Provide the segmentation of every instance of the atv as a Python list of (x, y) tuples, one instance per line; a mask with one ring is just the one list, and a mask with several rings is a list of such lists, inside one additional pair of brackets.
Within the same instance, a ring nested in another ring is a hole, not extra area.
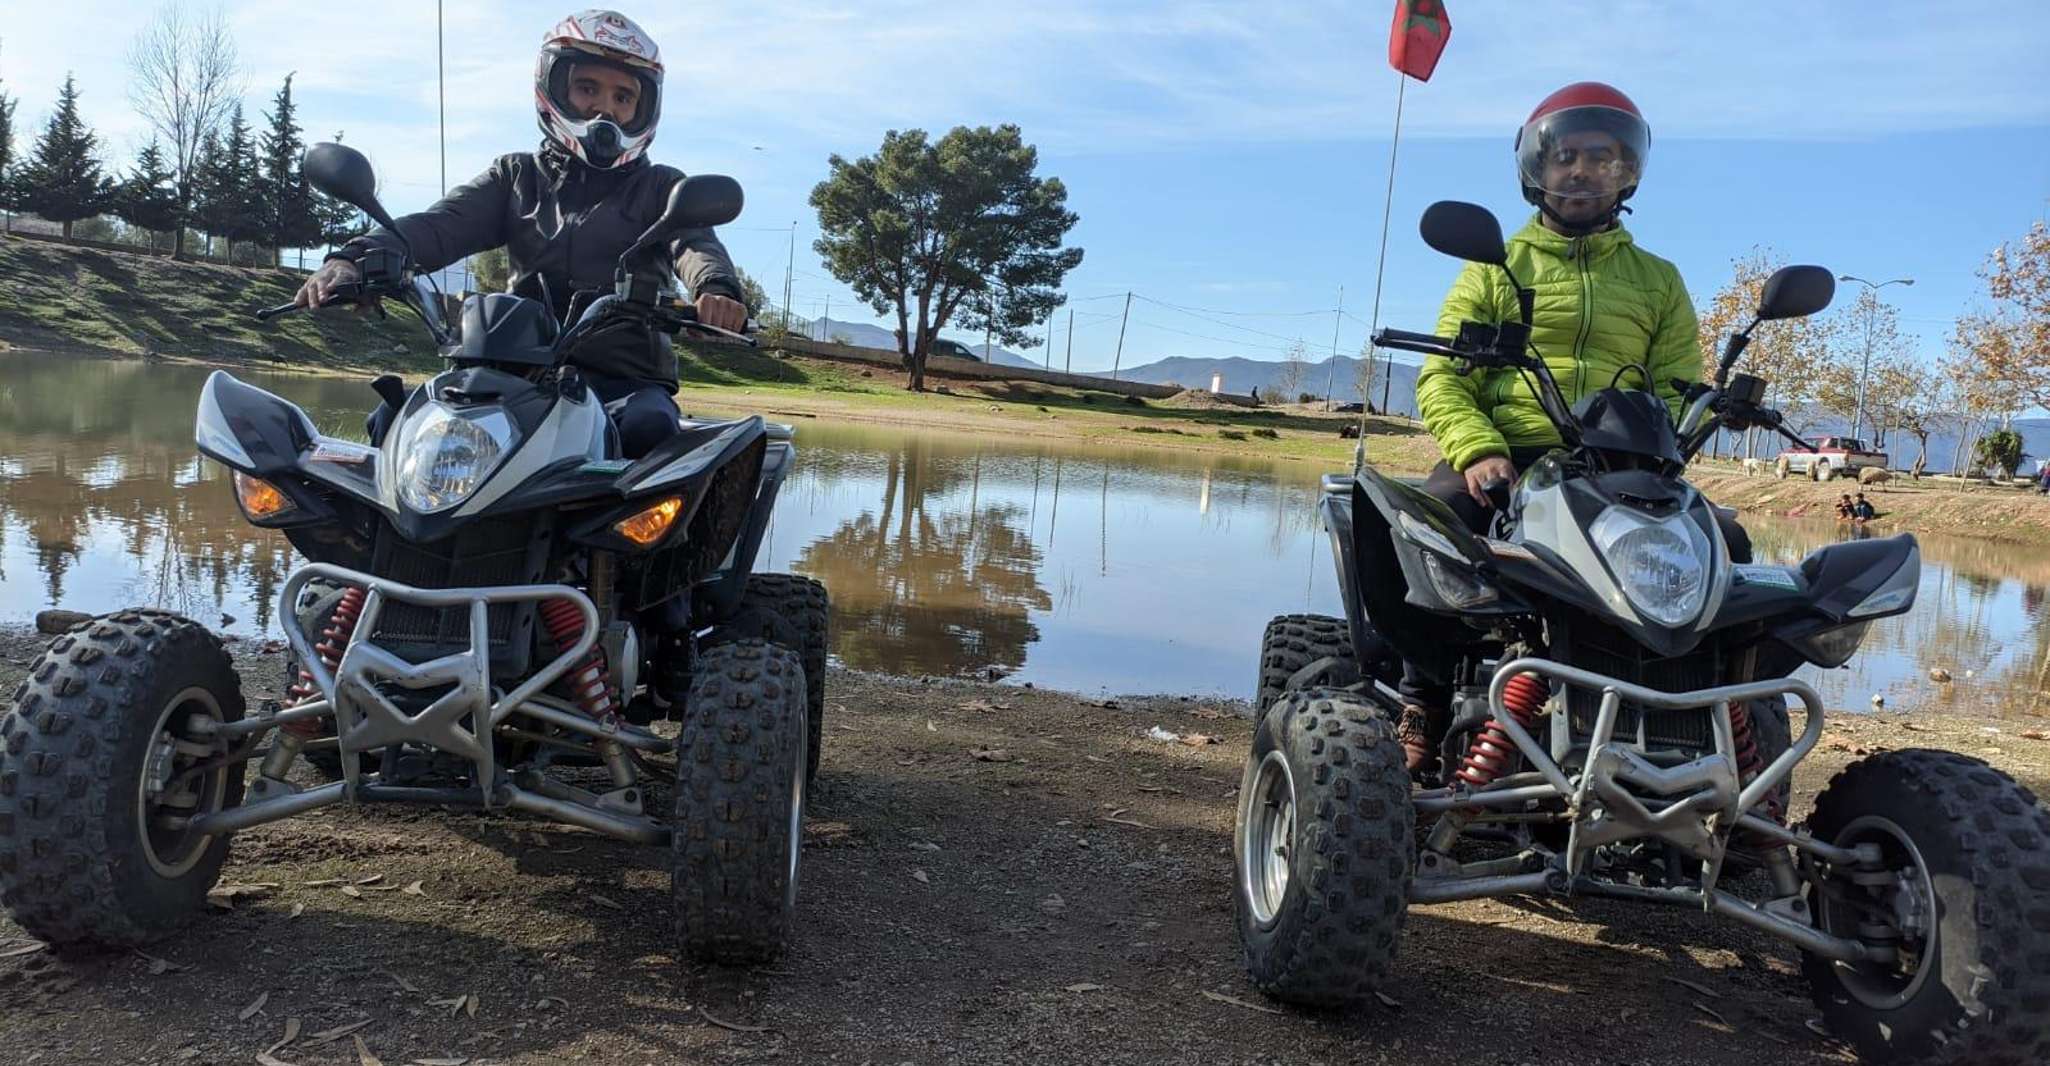
[[(2026, 788), (1977, 759), (1938, 750), (1885, 751), (1856, 761), (1830, 781), (1803, 825), (1787, 824), (1790, 776), (1822, 736), (1825, 705), (1795, 669), (1844, 665), (1875, 621), (1910, 610), (1919, 587), (1919, 549), (1911, 534), (1828, 545), (1793, 567), (1732, 562), (1710, 503), (1685, 480), (1685, 464), (1718, 428), (1766, 427), (1792, 439), (1755, 376), (1732, 373), (1759, 322), (1819, 312), (1834, 294), (1828, 270), (1793, 265), (1768, 279), (1754, 321), (1727, 343), (1712, 384), (1675, 382), (1686, 404), (1678, 425), (1649, 383), (1594, 392), (1571, 409), (1529, 340), (1533, 293), (1519, 284), (1519, 321), (1462, 324), (1455, 338), (1382, 329), (1374, 344), (1523, 374), (1564, 442), (1511, 482), (1491, 483), (1492, 527), (1475, 536), (1445, 504), (1369, 466), (1323, 479), (1320, 512), (1334, 548), (1345, 618), (1287, 615), (1269, 624), (1260, 660), (1258, 726), (1243, 771), (1234, 837), (1236, 920), (1252, 983), (1282, 1002), (1325, 1007), (1359, 1004), (1390, 980), (1408, 905), (1488, 898), (1599, 896), (1696, 908), (1792, 942), (1826, 1024), (1871, 1062), (2050, 1063), (2050, 816)], [(1403, 703), (1395, 686), (1404, 661), (1455, 692), (1438, 772), (1413, 782), (1394, 725)], [(1425, 242), (1456, 257), (1509, 270), (1498, 222), (1476, 205), (1439, 202), (1422, 217)], [(1791, 733), (1787, 698), (1806, 712), (1798, 737)]]
[[(798, 576), (750, 573), (793, 450), (791, 431), (754, 417), (728, 422), (687, 420), (650, 454), (625, 458), (605, 409), (568, 360), (580, 338), (611, 328), (712, 332), (675, 296), (664, 259), (669, 238), (684, 228), (726, 224), (739, 214), (742, 190), (729, 177), (691, 176), (674, 187), (662, 215), (620, 259), (613, 292), (580, 294), (574, 321), (559, 327), (542, 303), (509, 294), (470, 295), (452, 327), (440, 295), (403, 254), (365, 262), (362, 285), (333, 299), (387, 299), (413, 311), (433, 333), (449, 367), (407, 394), (390, 376), (376, 384), (397, 415), (377, 447), (325, 436), (296, 405), (216, 371), (200, 393), (195, 433), (199, 452), (230, 470), (235, 499), (252, 525), (281, 531), (307, 562), (284, 579), (278, 615), (287, 647), (285, 699), (249, 706), (221, 640), (191, 620), (147, 608), (98, 617), (57, 638), (37, 661), (0, 726), (0, 901), (23, 928), (54, 945), (140, 943), (169, 933), (204, 905), (237, 831), (336, 804), (400, 803), (523, 813), (671, 850), (676, 937), (686, 956), (748, 964), (778, 956), (791, 936), (806, 793), (819, 762), (829, 602), (821, 584)], [(309, 182), (399, 232), (376, 199), (370, 163), (352, 149), (323, 143), (303, 161)], [(675, 740), (648, 728), (659, 718), (681, 723)], [(657, 809), (649, 782), (665, 785), (672, 809)]]

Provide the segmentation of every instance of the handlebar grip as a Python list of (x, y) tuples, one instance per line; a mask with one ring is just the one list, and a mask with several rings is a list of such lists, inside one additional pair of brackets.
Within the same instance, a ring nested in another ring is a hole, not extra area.
[(1512, 484), (1509, 478), (1495, 477), (1482, 482), (1481, 491), (1495, 511), (1506, 511), (1509, 505)]
[(292, 303), (288, 303), (280, 305), (262, 309), (255, 312), (255, 318), (259, 321), (267, 321), (278, 316), (304, 310), (299, 305)]
[[(332, 307), (356, 302), (360, 300), (364, 292), (363, 286), (355, 282), (337, 286), (330, 298), (322, 302), (321, 307)], [(255, 318), (259, 321), (267, 321), (273, 318), (308, 309), (295, 303), (287, 303), (256, 311)]]
[(1384, 327), (1377, 332), (1374, 337), (1375, 343), (1385, 346), (1393, 346), (1389, 342), (1424, 344), (1443, 347), (1451, 344), (1448, 339), (1433, 334), (1416, 332)]

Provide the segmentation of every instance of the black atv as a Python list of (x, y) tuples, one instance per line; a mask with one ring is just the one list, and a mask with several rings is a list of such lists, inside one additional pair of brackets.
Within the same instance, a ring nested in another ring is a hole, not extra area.
[[(1829, 783), (1804, 826), (1786, 824), (1789, 777), (1821, 737), (1825, 708), (1813, 689), (1790, 675), (1805, 662), (1832, 669), (1851, 659), (1873, 621), (1910, 610), (1918, 590), (1919, 548), (1910, 535), (1829, 545), (1794, 566), (1733, 564), (1710, 503), (1685, 480), (1685, 463), (1719, 427), (1785, 430), (1758, 377), (1731, 374), (1758, 321), (1810, 315), (1829, 304), (1834, 279), (1820, 267), (1786, 267), (1767, 281), (1755, 321), (1728, 343), (1713, 384), (1684, 386), (1685, 412), (1677, 426), (1654, 391), (1611, 386), (1570, 409), (1529, 341), (1532, 293), (1520, 286), (1520, 322), (1464, 323), (1454, 339), (1383, 329), (1375, 344), (1524, 374), (1565, 443), (1509, 482), (1487, 486), (1496, 518), (1478, 537), (1443, 503), (1370, 467), (1324, 480), (1321, 513), (1333, 544), (1346, 618), (1285, 617), (1269, 626), (1260, 664), (1260, 721), (1243, 773), (1235, 838), (1237, 919), (1251, 980), (1274, 998), (1318, 1007), (1361, 1003), (1389, 978), (1408, 905), (1507, 896), (1603, 896), (1701, 909), (1795, 943), (1826, 1024), (1873, 1062), (2050, 1063), (2050, 816), (2027, 789), (1977, 759), (1938, 750), (1889, 751), (1858, 760)], [(1456, 692), (1438, 776), (1413, 785), (1395, 729), (1402, 658)], [(1479, 206), (1440, 202), (1423, 216), (1423, 237), (1434, 249), (1508, 270), (1498, 223)], [(1806, 708), (1800, 736), (1791, 736), (1785, 697)], [(1733, 892), (1740, 870), (1764, 884)]]
[[(54, 944), (140, 942), (170, 930), (200, 908), (238, 830), (339, 803), (403, 803), (517, 811), (672, 850), (676, 936), (696, 959), (750, 963), (778, 956), (790, 936), (807, 787), (819, 764), (828, 600), (817, 581), (750, 571), (794, 450), (790, 430), (753, 417), (731, 422), (690, 421), (648, 455), (625, 459), (604, 408), (567, 359), (581, 338), (623, 324), (668, 332), (704, 329), (669, 286), (662, 252), (678, 229), (725, 224), (740, 213), (741, 188), (729, 178), (697, 176), (678, 183), (662, 216), (621, 259), (615, 291), (584, 301), (575, 321), (559, 329), (540, 302), (499, 294), (468, 297), (458, 330), (444, 320), (441, 297), (400, 258), (367, 264), (360, 292), (407, 306), (433, 331), (450, 367), (407, 394), (381, 382), (397, 413), (380, 448), (327, 437), (295, 405), (217, 371), (200, 394), (195, 434), (200, 452), (230, 469), (237, 502), (251, 524), (281, 531), (309, 562), (288, 575), (279, 598), (290, 694), (251, 710), (220, 641), (194, 621), (150, 609), (120, 612), (82, 624), (49, 645), (0, 726), (0, 901), (24, 929)], [(323, 143), (306, 154), (307, 179), (397, 232), (376, 199), (369, 163), (351, 149)], [(330, 782), (306, 787), (287, 775), (302, 758)], [(669, 786), (673, 810), (652, 809), (649, 780)], [(646, 728), (658, 717), (682, 723), (675, 741)]]

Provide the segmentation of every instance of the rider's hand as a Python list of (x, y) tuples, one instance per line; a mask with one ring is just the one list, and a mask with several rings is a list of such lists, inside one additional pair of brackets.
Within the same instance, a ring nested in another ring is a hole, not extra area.
[(1483, 491), (1484, 484), (1497, 479), (1514, 480), (1515, 468), (1507, 458), (1500, 456), (1488, 456), (1473, 462), (1463, 470), (1467, 490), (1471, 496), (1485, 508), (1493, 507)]
[[(330, 259), (311, 275), (296, 293), (293, 302), (294, 306), (316, 309), (321, 308), (329, 298), (333, 297), (341, 286), (360, 283), (362, 279), (361, 271), (355, 263), (341, 259)], [(360, 309), (363, 303), (352, 304), (352, 309)]]
[(747, 307), (740, 302), (724, 296), (713, 294), (699, 296), (695, 304), (698, 321), (704, 324), (733, 332), (744, 331), (748, 317)]

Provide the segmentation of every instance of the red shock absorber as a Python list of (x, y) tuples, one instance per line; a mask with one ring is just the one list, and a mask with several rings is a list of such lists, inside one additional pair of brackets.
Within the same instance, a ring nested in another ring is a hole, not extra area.
[[(1748, 702), (1736, 702), (1729, 705), (1733, 743), (1741, 781), (1748, 784), (1765, 769), (1764, 759), (1758, 747)], [(1785, 813), (1779, 790), (1767, 794), (1765, 805), (1769, 817), (1776, 821), (1784, 821)]]
[[(1477, 732), (1455, 777), (1475, 789), (1482, 788), (1508, 773), (1518, 755), (1514, 743), (1499, 723), (1491, 719)], [(1537, 721), (1550, 694), (1548, 683), (1536, 674), (1524, 673), (1510, 679), (1505, 686), (1503, 698), (1505, 708), (1518, 723), (1530, 730)]]
[[(619, 702), (607, 677), (606, 662), (602, 651), (595, 644), (584, 658), (569, 671), (569, 684), (576, 702), (591, 718), (608, 721), (616, 717)], [(584, 628), (583, 614), (571, 600), (559, 598), (542, 602), (539, 609), (542, 619), (558, 649), (568, 649), (582, 636)]]
[[(359, 620), (366, 597), (365, 589), (351, 586), (345, 589), (321, 635), (321, 640), (314, 650), (331, 674), (337, 670)], [(294, 706), (317, 695), (317, 688), (312, 674), (302, 665), (298, 672), (298, 679), (287, 689), (286, 707)], [(283, 727), (303, 736), (316, 737), (320, 735), (322, 727), (316, 718), (286, 723)]]

